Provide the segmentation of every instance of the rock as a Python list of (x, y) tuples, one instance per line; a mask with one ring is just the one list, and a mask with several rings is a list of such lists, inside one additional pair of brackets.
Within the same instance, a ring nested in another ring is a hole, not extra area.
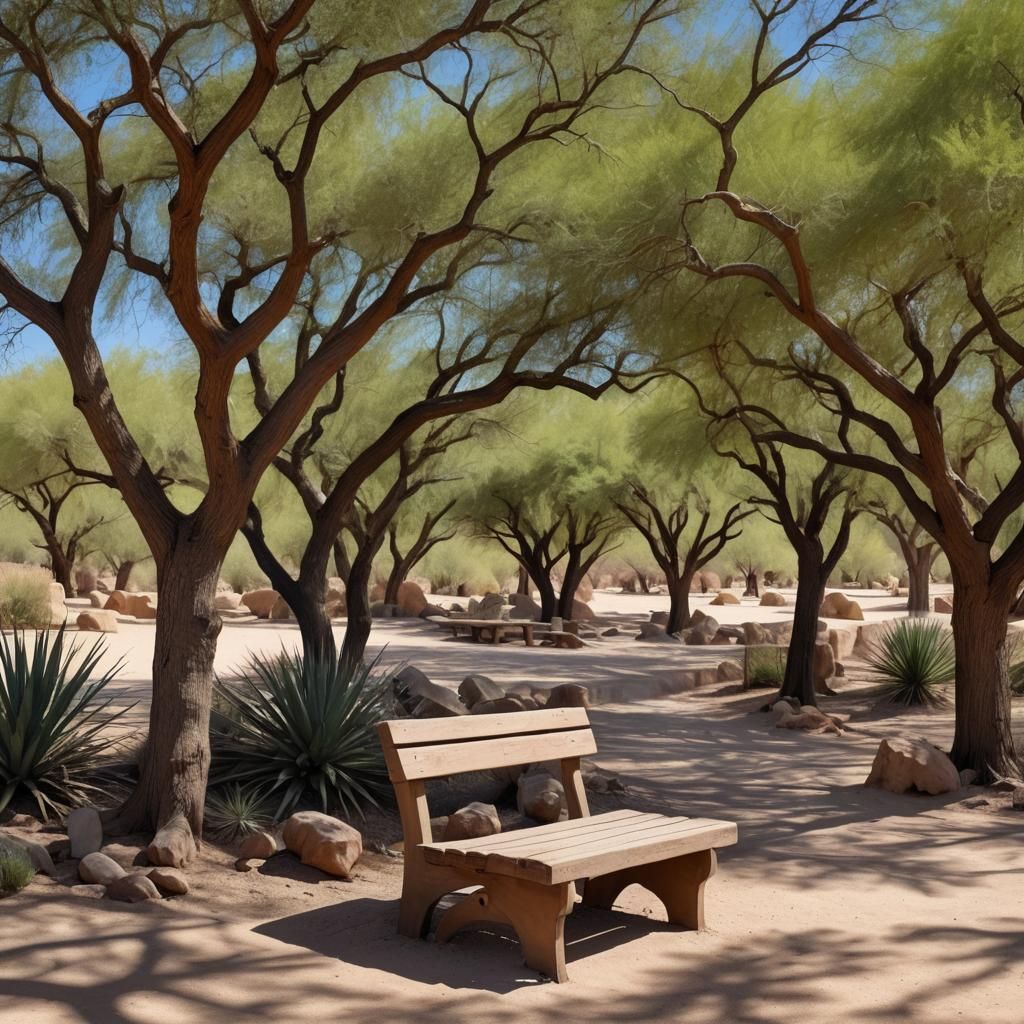
[(285, 621), (293, 617), (291, 608), (282, 596), (278, 596), (271, 609), (269, 616), (270, 620)]
[(70, 890), (71, 895), (84, 898), (99, 899), (105, 898), (106, 890), (106, 886), (101, 884), (78, 884), (70, 886)]
[(518, 698), (524, 710), (536, 710), (540, 709), (542, 705), (533, 697), (522, 696)]
[(640, 631), (638, 639), (644, 640), (667, 635), (664, 626), (656, 623), (641, 623), (640, 627)]
[(978, 773), (976, 770), (967, 768), (959, 772), (960, 785), (964, 787), (972, 786), (978, 777)]
[(502, 595), (490, 592), (483, 596), (474, 610), (472, 599), (469, 605), (470, 611), (475, 613), (477, 617), (487, 620), (499, 620), (505, 617), (505, 601)]
[(242, 603), (242, 595), (232, 592), (220, 592), (215, 597), (214, 605), (217, 610), (235, 610), (239, 608)]
[(1024, 787), (1018, 786), (1013, 789), (1011, 800), (1011, 807), (1015, 810), (1024, 810)]
[(115, 843), (111, 843), (104, 846), (101, 852), (126, 870), (132, 867), (146, 866), (150, 863), (144, 849), (140, 847)]
[(110, 610), (120, 614), (127, 614), (127, 603), (128, 595), (125, 591), (113, 590), (107, 598), (103, 606), (104, 610)]
[(851, 620), (863, 620), (863, 613), (858, 603), (849, 599), (840, 592), (832, 592), (825, 595), (821, 607), (820, 614), (826, 618), (837, 618)]
[(427, 605), (426, 597), (421, 587), (412, 581), (406, 581), (399, 585), (397, 599), (397, 604), (403, 613), (410, 616), (418, 617)]
[(57, 626), (63, 625), (66, 621), (67, 617), (66, 596), (63, 586), (58, 583), (54, 582), (49, 584), (50, 614), (50, 624)]
[(241, 604), (245, 605), (253, 614), (262, 619), (268, 619), (277, 601), (280, 596), (277, 591), (269, 588), (263, 588), (246, 593), (241, 596)]
[(237, 858), (234, 864), (235, 870), (239, 872), (249, 872), (253, 870), (258, 866), (264, 862), (262, 858), (256, 858), (252, 859), (246, 858)]
[(610, 628), (603, 630), (600, 635), (603, 637), (614, 637), (620, 635), (620, 631), (615, 627), (610, 627)]
[(700, 589), (705, 592), (716, 591), (720, 591), (723, 585), (721, 580), (718, 574), (707, 570), (699, 572)]
[(156, 866), (164, 866), (182, 868), (192, 859), (198, 849), (189, 824), (184, 815), (179, 814), (166, 823), (157, 833), (145, 851), (150, 863)]
[(589, 696), (587, 688), (579, 684), (565, 683), (551, 688), (548, 692), (547, 709), (575, 707), (589, 708)]
[(239, 849), (239, 859), (248, 860), (266, 860), (285, 849), (283, 838), (280, 833), (263, 830), (258, 830), (247, 835), (243, 840)]
[(742, 624), (743, 634), (743, 643), (747, 646), (761, 646), (769, 644), (771, 642), (769, 633), (762, 624), (755, 622), (747, 622)]
[(100, 852), (87, 854), (78, 865), (78, 875), (82, 882), (108, 885), (126, 875), (125, 869), (110, 857)]
[(543, 642), (551, 644), (560, 649), (569, 649), (573, 650), (580, 649), (586, 646), (584, 642), (579, 636), (568, 632), (564, 632), (559, 635), (543, 638)]
[[(425, 619), (436, 617), (449, 617), (449, 611), (441, 606), (427, 603), (419, 615), (420, 618)], [(344, 615), (345, 611), (344, 606), (339, 614)]]
[(125, 874), (108, 885), (106, 891), (106, 897), (113, 900), (131, 903), (135, 903), (153, 899), (160, 900), (160, 893), (153, 881), (144, 874), (140, 873)]
[(723, 629), (721, 629), (712, 636), (708, 642), (714, 645), (731, 645), (734, 638), (727, 632)]
[(354, 828), (339, 819), (315, 811), (304, 811), (293, 814), (285, 823), (283, 829), (283, 840), (288, 849), (299, 856), (303, 864), (307, 864), (334, 876), (348, 878), (353, 867), (361, 855), (363, 847), (361, 834)]
[(478, 802), (474, 802), (458, 810), (448, 817), (442, 837), (443, 841), (450, 841), (494, 835), (501, 832), (501, 823), (495, 805)]
[(187, 895), (190, 890), (186, 876), (178, 869), (167, 867), (157, 867), (150, 870), (147, 875), (148, 879), (152, 882), (160, 893), (164, 895)]
[(596, 793), (623, 793), (627, 790), (615, 773), (601, 767), (585, 759), (581, 761), (581, 776), (586, 790)]
[(667, 626), (669, 615), (668, 611), (652, 611), (650, 615), (649, 622), (663, 627)]
[[(549, 695), (547, 690), (539, 688), (534, 688), (529, 696), (534, 701), (538, 708), (542, 708), (546, 707)], [(523, 695), (521, 695), (521, 699), (523, 699)]]
[(102, 591), (94, 590), (88, 594), (91, 606), (96, 609), (104, 609), (107, 603), (108, 595)]
[(744, 677), (744, 669), (742, 665), (730, 658), (719, 663), (717, 670), (717, 677), (719, 681), (741, 681)]
[(412, 711), (412, 715), (417, 718), (451, 717), (469, 714), (469, 710), (458, 698), (455, 692), (437, 684), (430, 683), (430, 693), (425, 693), (420, 699)]
[(933, 605), (934, 610), (936, 613), (951, 614), (953, 610), (952, 602), (946, 598), (937, 596), (934, 600)]
[(524, 774), (519, 777), (517, 792), (517, 805), (520, 813), (545, 823), (551, 823), (569, 817), (564, 790), (561, 783), (545, 774)]
[(126, 613), (140, 620), (156, 620), (157, 610), (155, 600), (150, 594), (128, 594), (126, 602)]
[(782, 595), (772, 591), (767, 591), (761, 596), (759, 604), (762, 606), (773, 607), (781, 607), (787, 604), (786, 600)]
[(513, 695), (505, 695), (498, 699), (478, 701), (471, 710), (472, 715), (504, 713), (516, 713), (528, 710), (525, 701), (529, 699), (533, 704), (532, 699)]
[(686, 633), (684, 639), (686, 644), (691, 645), (708, 645), (710, 638), (706, 632), (698, 627), (690, 630)]
[(92, 610), (80, 612), (76, 619), (76, 624), (79, 631), (88, 632), (117, 633), (119, 628), (115, 611)]
[(904, 735), (882, 739), (865, 785), (878, 787), (894, 793), (904, 793), (910, 790), (915, 790), (933, 795), (957, 791), (961, 786), (959, 774), (949, 757), (923, 737), (915, 735)]
[(478, 674), (473, 674), (465, 677), (459, 685), (458, 694), (465, 705), (471, 709), (479, 702), (500, 700), (505, 697), (505, 690), (487, 676)]
[(509, 595), (509, 603), (512, 607), (511, 617), (518, 619), (528, 619), (534, 621), (541, 621), (541, 608), (530, 595), (513, 593)]
[(828, 642), (820, 642), (815, 645), (814, 656), (812, 664), (812, 678), (816, 693), (832, 693), (828, 681), (835, 675), (835, 662), (833, 649)]
[(99, 852), (103, 844), (103, 829), (99, 813), (94, 807), (83, 807), (70, 810), (66, 820), (66, 829), (70, 842), (70, 856), (75, 859), (81, 859), (89, 854)]
[(596, 617), (595, 613), (587, 604), (580, 600), (574, 598), (572, 605), (572, 620), (579, 622), (593, 621)]
[(53, 878), (56, 874), (56, 869), (52, 858), (46, 847), (41, 843), (7, 832), (0, 832), (0, 846), (5, 844), (21, 849), (28, 857), (36, 873), (43, 873)]
[(797, 713), (788, 701), (782, 700), (775, 703), (771, 709), (777, 714), (776, 727), (804, 731), (817, 734), (826, 733), (842, 735), (841, 720), (830, 717), (812, 705), (803, 705)]
[(708, 604), (718, 606), (731, 605), (739, 605), (741, 602), (735, 595), (727, 591), (720, 591)]
[(711, 616), (704, 613), (698, 609), (691, 616), (688, 624), (691, 630), (698, 630), (702, 632), (709, 638), (713, 636), (719, 631), (720, 627), (718, 620)]

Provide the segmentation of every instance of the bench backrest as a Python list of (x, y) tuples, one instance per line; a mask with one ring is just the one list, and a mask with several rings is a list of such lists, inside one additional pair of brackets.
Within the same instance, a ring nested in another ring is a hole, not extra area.
[(596, 752), (597, 746), (584, 708), (559, 709), (430, 719), (409, 719), (389, 721), (377, 725), (392, 783), (442, 777), (465, 772), (585, 756)]
[(588, 814), (580, 772), (580, 758), (598, 750), (585, 708), (568, 708), (487, 715), (472, 715), (432, 719), (406, 719), (381, 722), (377, 727), (391, 780), (394, 784), (408, 844), (429, 841), (429, 818), (423, 786), (425, 780), (467, 772), (557, 760), (562, 762), (562, 779), (572, 818)]

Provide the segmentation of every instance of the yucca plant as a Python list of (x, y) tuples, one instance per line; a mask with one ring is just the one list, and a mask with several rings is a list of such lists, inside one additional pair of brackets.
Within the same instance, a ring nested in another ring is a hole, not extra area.
[(887, 628), (867, 654), (867, 662), (884, 683), (883, 694), (890, 702), (906, 706), (940, 706), (946, 699), (937, 687), (953, 680), (955, 669), (955, 659), (951, 636), (944, 631), (941, 622), (918, 619), (902, 619)]
[(69, 807), (98, 799), (107, 793), (107, 782), (113, 781), (112, 768), (103, 762), (111, 744), (98, 734), (130, 709), (106, 713), (111, 701), (98, 699), (106, 686), (121, 668), (121, 661), (94, 679), (89, 679), (107, 650), (101, 638), (87, 649), (65, 642), (65, 631), (37, 632), (31, 652), (23, 634), (0, 635), (0, 812), (21, 790), (33, 798), (44, 820), (52, 814), (62, 815)]
[(272, 809), (264, 792), (260, 788), (244, 787), (236, 783), (217, 790), (211, 790), (207, 793), (204, 817), (204, 830), (215, 839), (226, 841), (238, 840), (256, 831), (270, 827), (273, 822)]
[(388, 790), (387, 772), (374, 726), (392, 712), (391, 674), (377, 671), (377, 662), (356, 668), (333, 661), (306, 660), (300, 655), (285, 652), (269, 660), (255, 655), (251, 661), (252, 676), (243, 677), (240, 685), (217, 682), (218, 697), (231, 713), (220, 717), (213, 735), (212, 786), (232, 784), (260, 789), (279, 802), (273, 818), (280, 821), (304, 799), (319, 803), (324, 811), (359, 812), (362, 805), (376, 806)]
[(35, 870), (27, 854), (22, 850), (16, 847), (0, 841), (0, 896), (10, 895), (27, 886), (34, 876)]

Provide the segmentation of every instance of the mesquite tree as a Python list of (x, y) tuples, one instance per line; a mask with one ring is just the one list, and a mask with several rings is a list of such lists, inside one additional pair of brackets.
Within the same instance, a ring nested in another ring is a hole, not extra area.
[[(739, 536), (741, 531), (732, 532), (754, 509), (743, 510), (742, 502), (736, 502), (714, 515), (714, 501), (695, 485), (686, 487), (682, 494), (671, 500), (663, 498), (638, 481), (632, 480), (627, 483), (626, 495), (617, 502), (617, 508), (646, 541), (657, 564), (665, 576), (670, 596), (670, 608), (666, 629), (669, 634), (676, 634), (690, 623), (689, 596), (695, 575), (718, 556), (729, 541)], [(691, 519), (696, 526), (690, 531)]]
[(940, 551), (939, 545), (918, 522), (912, 520), (905, 509), (881, 500), (867, 502), (867, 509), (876, 520), (888, 528), (895, 538), (907, 567), (909, 589), (907, 607), (910, 613), (926, 614), (930, 609), (930, 589), (931, 569)]
[(392, 519), (387, 528), (388, 548), (392, 564), (385, 584), (384, 601), (389, 604), (397, 603), (401, 584), (407, 580), (412, 571), (436, 546), (454, 539), (457, 535), (457, 528), (452, 521), (445, 522), (456, 507), (458, 500), (457, 496), (438, 503), (422, 513), (407, 536), (403, 533), (401, 520)]
[[(346, 11), (310, 0), (230, 6), (210, 2), (165, 4), (15, 0), (0, 15), (2, 217), (6, 237), (0, 273), (4, 309), (48, 334), (68, 370), (76, 402), (154, 556), (159, 587), (149, 736), (137, 786), (120, 813), (121, 828), (153, 828), (182, 813), (200, 833), (209, 760), (208, 720), (219, 619), (214, 604), (218, 571), (264, 473), (301, 424), (319, 394), (390, 318), (446, 287), (454, 254), (486, 231), (501, 236), (512, 221), (492, 199), (504, 184), (498, 173), (539, 143), (586, 137), (578, 123), (614, 78), (633, 69), (631, 54), (644, 29), (669, 9), (661, 0), (616, 9), (597, 32), (587, 5), (492, 0), (402, 5), (400, 16), (368, 4)], [(199, 503), (174, 503), (112, 390), (96, 335), (106, 328), (96, 309), (116, 276), (152, 296), (161, 314), (191, 343), (198, 365), (193, 408), (207, 483)], [(316, 260), (338, 260), (357, 268), (365, 256), (387, 267), (373, 291), (364, 292), (358, 268), (334, 297), (335, 316), (314, 354), (275, 397), (272, 409), (240, 437), (229, 404), (238, 367), (288, 323)], [(245, 252), (235, 273), (221, 273), (219, 256), (235, 236), (221, 231), (228, 213), (240, 205), (250, 209)], [(70, 86), (93, 58), (102, 60), (116, 86), (103, 96)], [(41, 274), (30, 235), (41, 218), (64, 263)], [(392, 138), (375, 132), (384, 104), (405, 99), (416, 112)], [(393, 227), (366, 206), (375, 184), (379, 211), (394, 214)], [(573, 35), (573, 18), (587, 15), (589, 31)], [(453, 87), (453, 66), (459, 61), (469, 70)]]

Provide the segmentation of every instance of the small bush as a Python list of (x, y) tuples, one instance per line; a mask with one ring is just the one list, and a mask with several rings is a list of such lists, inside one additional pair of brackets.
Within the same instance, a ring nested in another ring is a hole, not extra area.
[(34, 799), (43, 818), (62, 814), (71, 806), (93, 802), (107, 791), (100, 781), (113, 771), (105, 761), (111, 744), (97, 734), (131, 708), (111, 714), (105, 712), (111, 701), (97, 699), (121, 666), (120, 662), (91, 682), (89, 678), (106, 649), (101, 639), (83, 651), (77, 644), (66, 647), (64, 628), (54, 632), (39, 632), (30, 650), (22, 633), (15, 633), (12, 639), (0, 633), (0, 812), (19, 792)]
[(316, 801), (324, 810), (357, 811), (365, 804), (375, 806), (389, 791), (387, 775), (375, 727), (393, 711), (391, 674), (375, 671), (376, 663), (354, 669), (336, 662), (306, 662), (300, 655), (284, 653), (273, 660), (253, 656), (251, 668), (255, 678), (243, 678), (241, 686), (217, 684), (218, 701), (231, 712), (218, 714), (211, 736), (213, 751), (211, 785), (235, 784), (258, 789), (279, 801), (274, 816), (279, 821), (304, 800)]
[(5, 843), (0, 843), (0, 897), (12, 894), (27, 886), (34, 876), (35, 870), (28, 856), (23, 850)]
[(747, 648), (745, 658), (745, 680), (748, 687), (757, 688), (780, 688), (784, 682), (787, 647), (781, 646), (759, 646)]
[(945, 632), (940, 622), (915, 619), (901, 619), (887, 629), (867, 655), (867, 661), (872, 669), (884, 683), (883, 694), (890, 702), (906, 706), (939, 706), (946, 701), (938, 686), (953, 680), (955, 669), (955, 660), (951, 636)]
[(8, 565), (0, 567), (0, 627), (7, 629), (36, 629), (49, 627), (51, 618), (50, 595), (51, 576), (45, 570), (31, 566)]
[(207, 793), (204, 821), (204, 830), (213, 838), (224, 841), (234, 841), (273, 825), (272, 810), (264, 793), (260, 790), (235, 784)]

